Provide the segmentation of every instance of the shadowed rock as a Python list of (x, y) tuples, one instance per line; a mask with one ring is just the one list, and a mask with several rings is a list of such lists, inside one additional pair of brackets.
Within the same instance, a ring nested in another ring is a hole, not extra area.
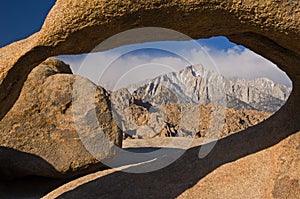
[[(44, 197), (45, 199), (56, 198), (119, 198), (120, 194), (124, 198), (172, 198), (252, 198), (283, 198), (280, 196), (296, 199), (300, 192), (299, 177), (300, 172), (299, 149), (300, 136), (299, 132), (293, 135), (284, 131), (285, 127), (280, 127), (274, 123), (270, 119), (265, 122), (241, 132), (219, 140), (211, 152), (204, 158), (198, 158), (199, 150), (205, 145), (188, 149), (183, 156), (172, 164), (162, 169), (149, 173), (143, 173), (137, 174), (121, 172), (113, 169), (99, 172), (80, 178), (58, 188)], [(175, 151), (179, 149), (174, 148), (169, 150)], [(147, 150), (141, 147), (140, 151)], [(137, 154), (139, 149), (135, 148)], [(158, 159), (166, 157), (161, 156)], [(137, 165), (130, 165), (133, 167)]]
[[(0, 168), (4, 176), (17, 177), (31, 175), (54, 177), (68, 177), (92, 171), (103, 166), (98, 160), (105, 157), (113, 156), (114, 152), (110, 149), (115, 144), (121, 147), (122, 139), (121, 132), (112, 118), (106, 93), (104, 89), (93, 84), (89, 81), (71, 74), (69, 66), (58, 60), (53, 58), (49, 58), (31, 72), (26, 81), (19, 97), (15, 104), (5, 117), (0, 122), (0, 134), (1, 138), (0, 145), (5, 147), (35, 155), (45, 160), (52, 168), (41, 166), (34, 157), (26, 159), (25, 163), (21, 156), (17, 154), (11, 157), (3, 150), (0, 151)], [(97, 116), (101, 131), (94, 127), (93, 120), (88, 118), (93, 107), (83, 108), (86, 102), (84, 96), (74, 95), (74, 92), (80, 92), (80, 90), (73, 90), (75, 83), (85, 86), (86, 91), (90, 85), (94, 88), (95, 116)], [(93, 151), (82, 143), (90, 144), (84, 136), (92, 137), (99, 142), (97, 146), (102, 144), (106, 146), (101, 146), (102, 151)], [(105, 137), (112, 145), (105, 145), (105, 140), (101, 142)], [(82, 121), (91, 122), (86, 124), (80, 125)], [(13, 158), (15, 161), (7, 161), (7, 158)], [(74, 104), (82, 106), (75, 109)], [(77, 113), (77, 119), (73, 116)], [(32, 164), (25, 164), (30, 161)], [(77, 127), (75, 121), (79, 123)]]

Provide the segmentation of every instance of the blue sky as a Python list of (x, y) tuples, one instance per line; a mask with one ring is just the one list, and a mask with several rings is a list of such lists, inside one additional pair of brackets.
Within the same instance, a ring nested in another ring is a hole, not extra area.
[(275, 65), (261, 56), (242, 46), (232, 43), (225, 37), (213, 37), (215, 38), (197, 40), (174, 42), (175, 41), (153, 42), (123, 46), (104, 52), (99, 52), (80, 55), (75, 55), (59, 56), (59, 58), (70, 64), (74, 73), (88, 78), (97, 84), (101, 85), (110, 90), (114, 90), (141, 82), (146, 79), (151, 79), (159, 75), (167, 73), (181, 70), (190, 65), (203, 65), (206, 69), (214, 70), (229, 79), (234, 78), (253, 79), (261, 77), (266, 77), (277, 83), (284, 84), (290, 86), (291, 83), (286, 74)]
[(13, 42), (27, 37), (36, 32), (40, 29), (47, 14), (56, 1), (54, 0), (2, 0), (0, 8), (0, 28), (1, 26), (0, 35), (0, 47), (2, 47)]
[[(91, 79), (96, 83), (109, 83), (99, 81), (99, 75), (104, 73), (106, 65), (114, 59), (119, 58), (113, 63), (115, 64), (113, 72), (120, 71), (121, 66), (127, 66), (127, 70), (134, 66), (147, 63), (155, 72), (151, 75), (158, 75), (157, 71), (166, 72), (170, 67), (162, 67), (170, 64), (174, 70), (179, 70), (185, 67), (187, 63), (178, 55), (181, 54), (193, 64), (203, 64), (208, 67), (215, 64), (221, 74), (229, 78), (239, 76), (239, 77), (251, 79), (259, 77), (267, 77), (278, 83), (291, 85), (284, 72), (280, 71), (276, 66), (267, 60), (247, 49), (230, 42), (226, 37), (214, 37), (214, 38), (195, 40), (197, 41), (175, 42), (156, 42), (124, 46), (104, 52), (91, 55), (58, 56), (71, 65), (73, 72)], [(0, 34), (0, 48), (15, 41), (23, 39), (40, 30), (40, 29), (47, 14), (56, 1), (54, 0), (10, 0), (8, 1), (2, 1), (0, 9), (0, 23), (1, 27)], [(194, 42), (201, 45), (204, 49), (195, 48)], [(150, 76), (142, 77), (144, 76), (136, 73), (135, 77), (146, 78), (151, 78)], [(211, 60), (205, 60), (208, 54)], [(126, 57), (122, 54), (127, 51)], [(90, 66), (81, 67), (86, 64)], [(110, 79), (110, 75), (105, 79)]]
[[(55, 0), (10, 0), (8, 1), (2, 1), (0, 8), (0, 23), (1, 27), (0, 36), (0, 48), (15, 41), (23, 39), (40, 30), (45, 18), (52, 7), (55, 3)], [(225, 38), (220, 37), (212, 40), (203, 40), (199, 42), (205, 46), (209, 46), (213, 48), (224, 49), (231, 48), (234, 44), (227, 42)], [(173, 45), (176, 45), (175, 41)]]

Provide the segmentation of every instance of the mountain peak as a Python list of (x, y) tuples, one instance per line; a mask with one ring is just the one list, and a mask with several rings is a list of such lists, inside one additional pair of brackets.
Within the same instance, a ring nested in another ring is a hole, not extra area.
[(203, 74), (206, 69), (203, 69), (205, 68), (201, 65), (191, 65), (187, 67), (180, 71), (179, 73), (186, 73), (184, 74), (190, 73), (195, 77), (203, 75)]
[(201, 65), (191, 65), (180, 71), (167, 74), (155, 78), (144, 85), (144, 86), (137, 88), (136, 93), (144, 100), (158, 105), (168, 103), (197, 103), (204, 104), (213, 103), (223, 105), (224, 101), (223, 95), (227, 97), (229, 101), (227, 103), (229, 107), (237, 109), (248, 107), (252, 107), (256, 110), (261, 110), (267, 112), (274, 112), (278, 110), (285, 101), (289, 95), (289, 89), (286, 89), (283, 85), (275, 89), (275, 85), (273, 81), (266, 78), (262, 78), (257, 80), (249, 80), (241, 79), (234, 81), (225, 78), (221, 75), (213, 70), (205, 68)]
[(189, 66), (182, 70), (186, 70), (197, 71), (197, 70), (196, 66), (192, 65)]

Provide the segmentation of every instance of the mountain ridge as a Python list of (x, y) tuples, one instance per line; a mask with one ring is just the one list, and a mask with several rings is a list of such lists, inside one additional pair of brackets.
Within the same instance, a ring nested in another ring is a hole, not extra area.
[(127, 88), (141, 97), (143, 101), (147, 101), (156, 105), (171, 103), (185, 103), (214, 104), (227, 106), (238, 110), (245, 109), (257, 110), (267, 112), (276, 112), (286, 101), (291, 91), (290, 87), (276, 83), (269, 79), (264, 77), (251, 80), (240, 79), (234, 80), (228, 79), (214, 71), (207, 69), (200, 65), (196, 66), (189, 66), (182, 70), (177, 72), (174, 72), (159, 76), (151, 80), (149, 80), (141, 86), (135, 88), (131, 87)]

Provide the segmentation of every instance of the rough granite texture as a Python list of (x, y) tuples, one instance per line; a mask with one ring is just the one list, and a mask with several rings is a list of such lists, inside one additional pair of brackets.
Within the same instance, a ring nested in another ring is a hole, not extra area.
[[(195, 39), (221, 35), (227, 36), (231, 41), (241, 44), (270, 60), (287, 73), (293, 82), (293, 90), (287, 103), (274, 115), (264, 122), (250, 129), (220, 140), (208, 156), (202, 159), (197, 158), (199, 147), (188, 150), (183, 157), (164, 169), (154, 172), (142, 174), (132, 174), (110, 171), (101, 172), (89, 182), (75, 181), (77, 188), (58, 190), (60, 198), (97, 198), (101, 197), (110, 198), (146, 198), (172, 198), (176, 197), (187, 198), (207, 197), (214, 198), (298, 198), (300, 187), (299, 161), (300, 123), (300, 57), (300, 2), (295, 0), (267, 0), (263, 1), (243, 0), (180, 0), (176, 1), (156, 0), (135, 1), (113, 0), (57, 0), (55, 5), (49, 14), (40, 32), (35, 34), (28, 38), (0, 49), (0, 118), (4, 117), (15, 103), (21, 91), (22, 86), (31, 70), (44, 60), (54, 55), (84, 53), (90, 52), (95, 46), (105, 39), (122, 31), (137, 27), (152, 26), (170, 28), (186, 34)], [(170, 38), (151, 34), (142, 41), (165, 40), (180, 40), (180, 38)], [(97, 50), (103, 50), (134, 42), (125, 40), (119, 41)]]
[[(52, 177), (68, 177), (92, 171), (101, 168), (102, 164), (95, 157), (100, 158), (114, 154), (110, 146), (98, 152), (94, 158), (82, 143), (82, 137), (85, 135), (80, 134), (74, 123), (74, 117), (75, 111), (73, 107), (74, 103), (84, 103), (84, 99), (79, 98), (75, 99), (71, 97), (75, 80), (79, 82), (83, 85), (94, 85), (90, 81), (78, 76), (72, 75), (69, 66), (58, 60), (53, 58), (49, 58), (33, 70), (28, 77), (22, 89), (20, 96), (12, 108), (0, 122), (0, 172), (2, 177), (18, 177), (32, 175)], [(108, 98), (104, 89), (95, 85), (95, 97), (97, 118), (107, 138), (114, 144), (121, 146), (122, 135), (114, 120), (112, 119), (109, 107)], [(96, 129), (91, 129), (91, 125), (85, 125), (83, 130), (88, 132), (95, 137), (98, 136)], [(89, 112), (78, 113), (78, 117), (87, 117), (88, 113)]]

